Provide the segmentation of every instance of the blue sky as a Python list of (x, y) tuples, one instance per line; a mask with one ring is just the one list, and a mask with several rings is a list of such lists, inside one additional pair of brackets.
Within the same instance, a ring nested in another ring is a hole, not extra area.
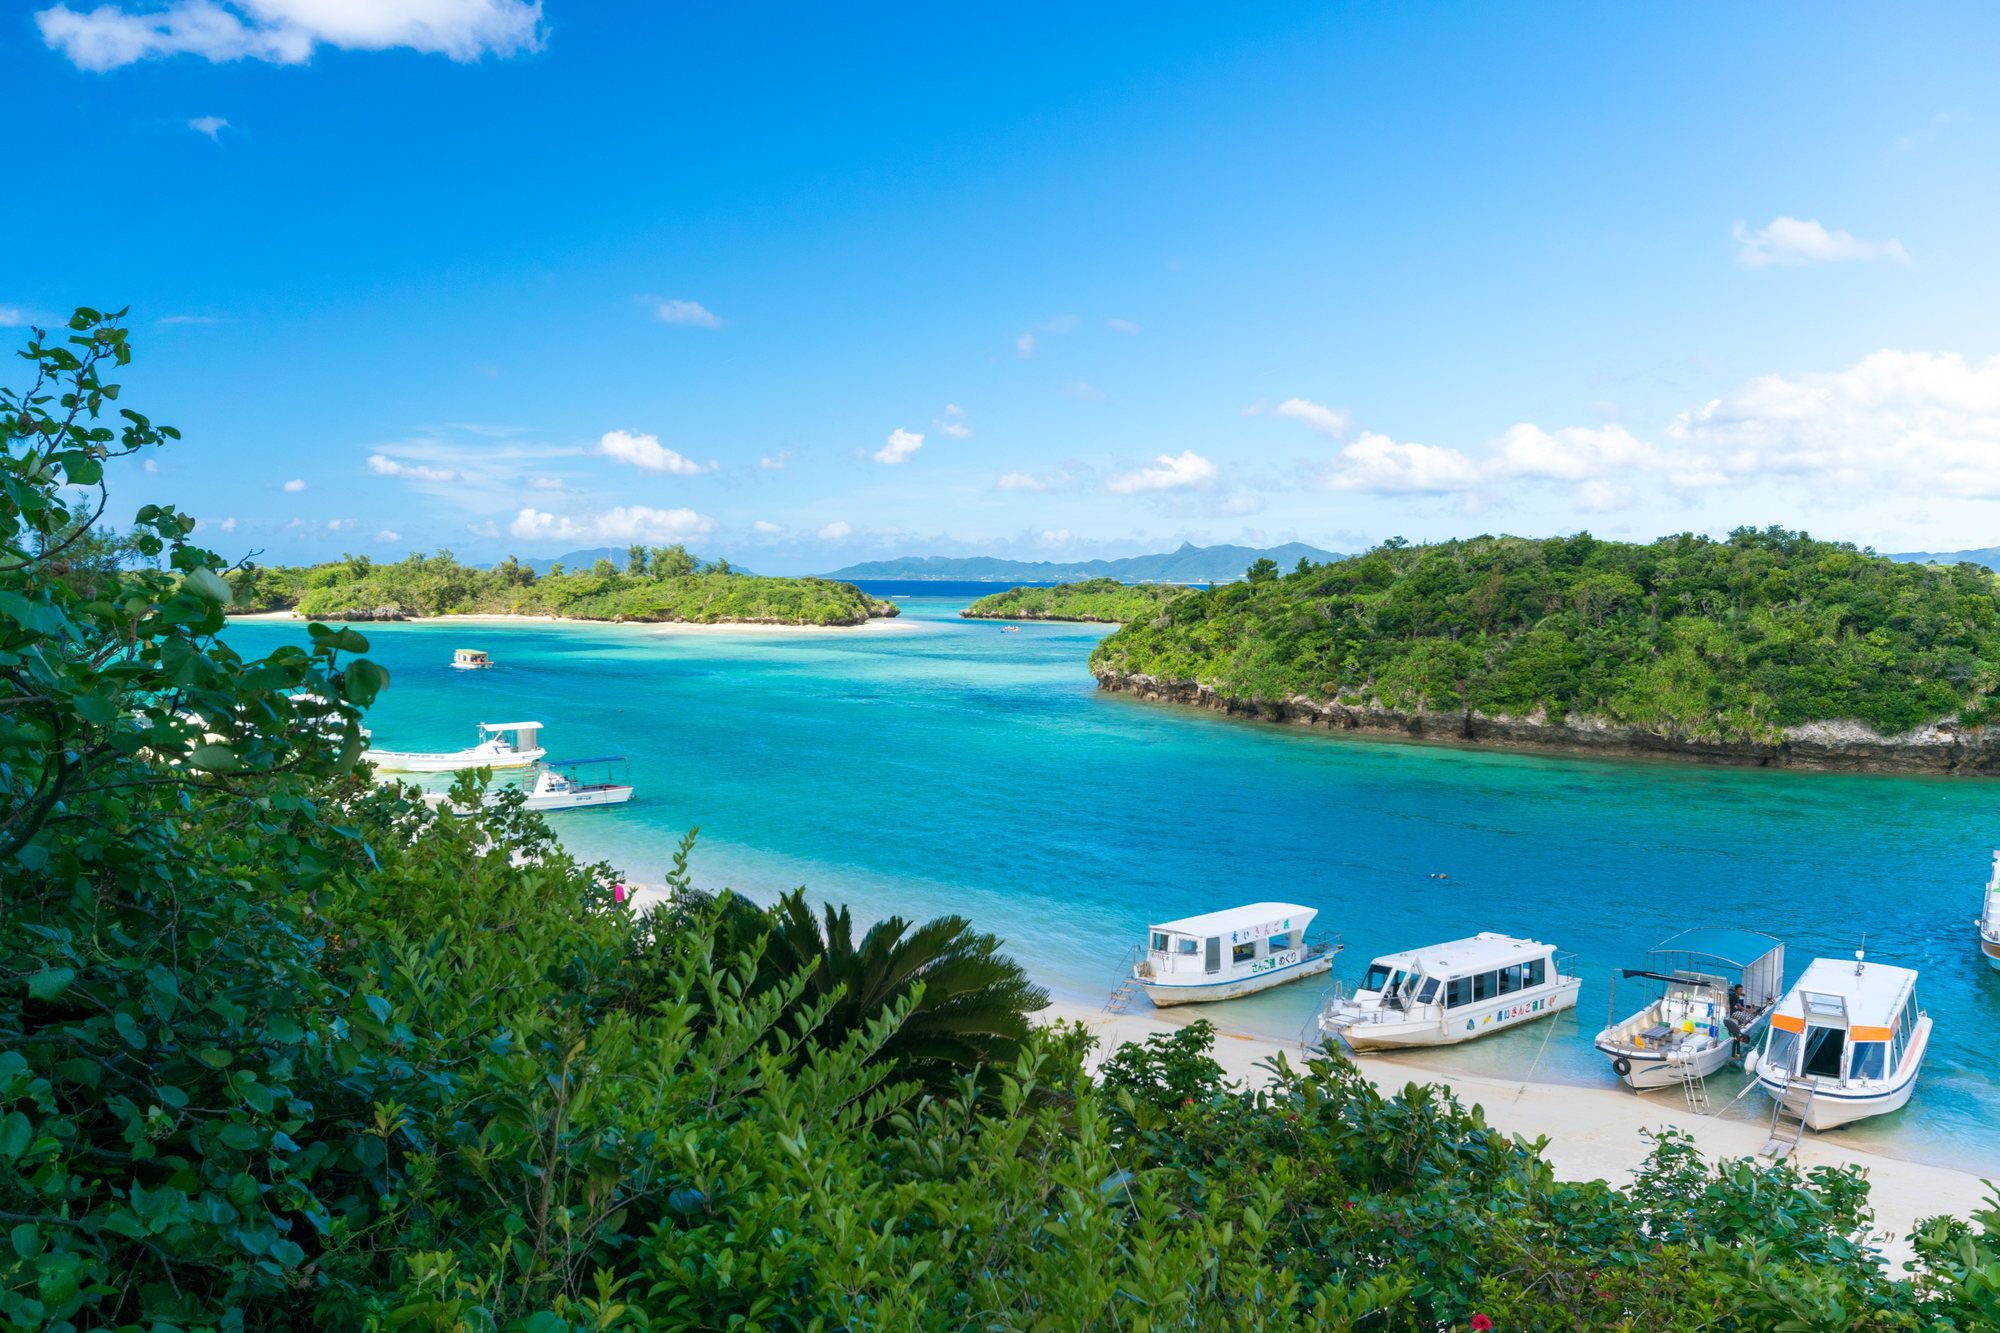
[(619, 5), (503, 0), (128, 0), (123, 7), (21, 9), (0, 35), (21, 155), (0, 269), (0, 324), (58, 319), (77, 303), (131, 304), (138, 352), (125, 400), (184, 430), (186, 442), (112, 478), (117, 510), (169, 499), (270, 563), (448, 546), (469, 560), (676, 539), (769, 572), (812, 572), (887, 554), (1120, 555), (1214, 541), (1356, 549), (1384, 538), (1577, 531), (1635, 538), (1779, 523), (1897, 551), (2000, 543), (1996, 12), (1975, 6), (1012, 6), (978, 9)]

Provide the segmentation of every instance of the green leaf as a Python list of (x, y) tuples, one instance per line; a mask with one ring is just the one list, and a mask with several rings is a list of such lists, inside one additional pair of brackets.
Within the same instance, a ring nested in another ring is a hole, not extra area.
[(225, 604), (233, 600), (234, 593), (227, 582), (208, 568), (197, 568), (187, 574), (183, 585), (185, 590), (208, 602)]
[(12, 1245), (17, 1255), (24, 1260), (32, 1259), (43, 1250), (44, 1242), (37, 1225), (31, 1223), (21, 1223), (12, 1228), (10, 1235)]
[(74, 970), (67, 967), (47, 968), (30, 976), (28, 980), (28, 992), (35, 999), (46, 1002), (55, 1000), (68, 988), (75, 978)]
[(196, 748), (188, 761), (189, 765), (204, 772), (223, 774), (240, 772), (244, 765), (239, 757), (228, 747), (217, 744), (206, 744)]
[(0, 1155), (10, 1161), (17, 1160), (26, 1150), (32, 1140), (33, 1130), (32, 1124), (22, 1112), (14, 1111), (0, 1121)]
[(260, 1146), (264, 1139), (263, 1132), (255, 1126), (232, 1123), (223, 1127), (218, 1137), (226, 1146), (240, 1150), (249, 1150)]
[(114, 1015), (114, 1027), (120, 1037), (136, 1050), (144, 1050), (147, 1045), (147, 1037), (130, 1014), (121, 1011)]
[(209, 1048), (198, 1052), (197, 1057), (201, 1062), (215, 1069), (223, 1069), (233, 1062), (234, 1056), (230, 1051), (213, 1048)]

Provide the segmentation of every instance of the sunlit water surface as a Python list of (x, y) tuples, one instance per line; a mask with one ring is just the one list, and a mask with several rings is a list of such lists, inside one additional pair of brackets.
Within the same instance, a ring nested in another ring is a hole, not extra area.
[[(959, 913), (1001, 936), (1039, 981), (1067, 998), (1100, 1002), (1147, 923), (1262, 899), (1311, 905), (1347, 945), (1335, 975), (1357, 976), (1371, 955), (1490, 930), (1547, 940), (1577, 954), (1584, 987), (1577, 1011), (1420, 1058), (1430, 1065), (1610, 1088), (1613, 1077), (1589, 1040), (1606, 1019), (1609, 975), (1688, 924), (1735, 924), (1786, 939), (1792, 978), (1816, 955), (1848, 957), (1865, 935), (1870, 959), (1922, 969), (1919, 996), (1937, 1022), (1923, 1078), (1908, 1108), (1837, 1132), (1857, 1145), (1984, 1172), (2000, 1169), (1999, 976), (1979, 963), (1972, 924), (1995, 837), (2000, 788), (1989, 781), (1820, 774), (1559, 757), (1335, 736), (1098, 693), (1084, 663), (1106, 627), (1028, 624), (1018, 633), (956, 617), (966, 596), (904, 599), (899, 621), (836, 633), (687, 633), (648, 627), (496, 622), (361, 626), (394, 679), (369, 722), (384, 749), (458, 749), (479, 721), (543, 720), (551, 758), (627, 755), (638, 795), (627, 807), (550, 816), (569, 849), (657, 884), (681, 834), (698, 825), (695, 882), (767, 901), (798, 884), (869, 919)], [(1295, 1039), (1318, 1003), (1318, 980), (1206, 1008), (1233, 1030)], [(246, 654), (305, 638), (299, 622), (242, 622), (228, 636)], [(464, 673), (447, 666), (457, 646), (490, 650), (498, 668)], [(1719, 1102), (1744, 1086), (1740, 1076), (1710, 1081)], [(1750, 1093), (1736, 1113), (1768, 1113), (1760, 1093)]]

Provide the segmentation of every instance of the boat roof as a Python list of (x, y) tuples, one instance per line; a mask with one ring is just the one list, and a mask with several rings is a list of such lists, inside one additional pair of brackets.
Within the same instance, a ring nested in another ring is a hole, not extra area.
[(1481, 971), (1521, 962), (1553, 952), (1555, 946), (1523, 938), (1510, 937), (1493, 932), (1481, 932), (1475, 936), (1380, 957), (1376, 960), (1407, 968), (1412, 963), (1420, 964), (1425, 975), (1446, 976)]
[(1217, 935), (1292, 918), (1301, 918), (1299, 928), (1303, 929), (1318, 910), (1291, 903), (1261, 902), (1166, 922), (1154, 923), (1151, 929), (1198, 936)]
[(524, 729), (536, 729), (545, 725), (537, 721), (524, 721), (522, 722), (492, 723), (483, 723), (479, 724), (482, 730), (491, 731), (508, 731)]
[(1814, 959), (1782, 999), (1776, 1012), (1796, 1018), (1806, 1017), (1801, 991), (1838, 995), (1845, 999), (1849, 1022), (1874, 1026), (1892, 1026), (1905, 994), (1913, 986), (1919, 974), (1917, 970), (1872, 962), (1863, 965), (1858, 976), (1854, 959)]
[(1762, 933), (1728, 927), (1700, 927), (1680, 932), (1652, 948), (1649, 953), (1688, 953), (1708, 957), (1738, 968), (1746, 967), (1783, 946), (1782, 941)]
[(545, 767), (570, 767), (602, 763), (621, 763), (627, 761), (625, 756), (610, 756), (602, 757), (543, 761)]

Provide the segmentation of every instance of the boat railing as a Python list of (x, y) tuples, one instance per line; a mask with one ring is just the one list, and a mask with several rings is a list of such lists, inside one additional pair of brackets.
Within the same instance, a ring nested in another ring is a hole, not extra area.
[(1307, 1018), (1299, 1034), (1299, 1049), (1302, 1055), (1307, 1052), (1324, 1020), (1340, 1009), (1346, 1002), (1346, 981), (1334, 980), (1322, 992), (1317, 1005)]
[(1555, 971), (1559, 977), (1570, 980), (1578, 980), (1577, 963), (1577, 954), (1573, 952), (1558, 952), (1553, 955)]
[(1307, 958), (1312, 959), (1344, 952), (1344, 937), (1340, 933), (1322, 932), (1307, 939)]

